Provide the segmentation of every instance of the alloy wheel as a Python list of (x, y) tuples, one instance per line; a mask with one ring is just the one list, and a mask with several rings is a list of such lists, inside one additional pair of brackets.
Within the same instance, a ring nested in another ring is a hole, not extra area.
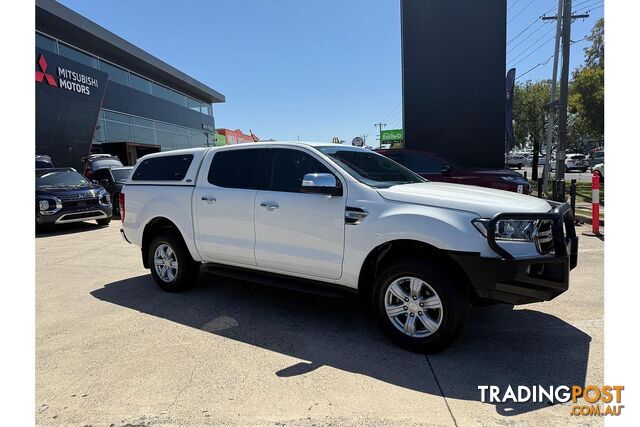
[(167, 283), (173, 282), (177, 275), (178, 271), (178, 265), (177, 256), (174, 250), (167, 243), (162, 243), (156, 247), (154, 254), (154, 268), (159, 278), (163, 281)]
[(384, 301), (386, 314), (396, 329), (408, 336), (414, 338), (425, 338), (436, 332), (442, 323), (443, 315), (443, 305), (441, 299), (432, 287), (422, 279), (408, 276), (399, 278), (393, 281), (386, 291)]

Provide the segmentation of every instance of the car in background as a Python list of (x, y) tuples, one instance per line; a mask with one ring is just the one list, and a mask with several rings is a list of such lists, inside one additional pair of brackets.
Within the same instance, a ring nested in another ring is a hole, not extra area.
[(595, 167), (597, 165), (601, 163), (604, 163), (604, 154), (605, 154), (603, 149), (597, 149), (592, 151), (590, 155), (588, 157), (588, 163), (591, 167)]
[(36, 169), (43, 168), (53, 168), (54, 166), (51, 157), (47, 155), (36, 155)]
[(521, 168), (525, 166), (526, 158), (525, 160), (525, 155), (521, 153), (513, 152), (514, 153), (509, 153), (506, 158), (506, 163), (507, 167), (515, 167), (519, 169), (523, 169)]
[(95, 171), (106, 168), (123, 167), (123, 164), (118, 157), (110, 154), (92, 154), (87, 157), (82, 159), (83, 165), (83, 175), (92, 180), (96, 179), (92, 176)]
[(112, 203), (108, 192), (102, 187), (91, 182), (72, 168), (42, 168), (35, 171), (36, 185), (35, 210), (36, 218), (36, 226), (72, 223), (90, 220), (94, 220), (100, 225), (108, 225), (112, 216)]
[(582, 154), (575, 153), (573, 154), (566, 154), (565, 159), (565, 171), (577, 170), (581, 172), (586, 172), (589, 167), (586, 155)]
[[(538, 166), (544, 166), (546, 162), (546, 154), (541, 152), (539, 155), (538, 160)], [(530, 167), (533, 166), (533, 156), (532, 154), (528, 156), (527, 156), (525, 164)], [(551, 170), (555, 170), (555, 166), (556, 160), (555, 155), (552, 155), (550, 161)]]
[(133, 169), (133, 166), (123, 166), (121, 167), (106, 167), (96, 170), (91, 175), (91, 179), (95, 181), (109, 192), (113, 205), (113, 211), (114, 215), (120, 215), (119, 202), (119, 196), (125, 183), (126, 183)]
[(595, 173), (596, 171), (599, 175), (599, 178), (600, 182), (604, 182), (604, 163), (599, 163), (593, 167), (593, 172)]
[(377, 152), (397, 162), (430, 181), (446, 182), (478, 186), (528, 194), (530, 187), (526, 179), (517, 172), (507, 169), (473, 169), (464, 167), (438, 154), (427, 151), (400, 149), (394, 150), (382, 150), (378, 149)]

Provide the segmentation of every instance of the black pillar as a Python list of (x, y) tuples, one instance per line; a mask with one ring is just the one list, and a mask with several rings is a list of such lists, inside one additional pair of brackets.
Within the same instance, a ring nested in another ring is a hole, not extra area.
[(401, 0), (403, 83), (403, 105), (405, 148), (431, 150), (469, 167), (489, 167), (498, 168), (504, 166), (505, 120), (505, 90), (506, 0)]

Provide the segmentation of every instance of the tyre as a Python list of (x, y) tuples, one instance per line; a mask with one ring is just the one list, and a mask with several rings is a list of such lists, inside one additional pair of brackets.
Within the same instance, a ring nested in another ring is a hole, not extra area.
[(97, 224), (101, 226), (105, 226), (109, 224), (111, 220), (111, 218), (101, 218), (103, 219), (98, 219), (96, 220)]
[(470, 300), (468, 287), (454, 276), (441, 270), (417, 261), (405, 261), (387, 268), (377, 277), (373, 295), (374, 312), (383, 331), (397, 344), (409, 350), (424, 353), (433, 353), (443, 350), (457, 338), (468, 320), (470, 308)]
[(194, 261), (182, 239), (174, 232), (166, 232), (167, 233), (154, 238), (149, 246), (147, 256), (148, 263), (154, 281), (164, 290), (173, 292), (180, 291), (193, 287), (197, 282), (200, 264)]

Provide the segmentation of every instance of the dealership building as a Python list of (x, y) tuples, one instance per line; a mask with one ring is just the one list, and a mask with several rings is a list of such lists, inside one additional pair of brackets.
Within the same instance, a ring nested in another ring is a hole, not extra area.
[(55, 165), (80, 167), (82, 158), (93, 152), (108, 152), (115, 147), (126, 147), (120, 160), (131, 165), (146, 150), (166, 150), (215, 145), (215, 125), (212, 104), (225, 101), (223, 95), (68, 8), (52, 0), (36, 0), (36, 53), (35, 57), (36, 103), (36, 154), (50, 155)]

